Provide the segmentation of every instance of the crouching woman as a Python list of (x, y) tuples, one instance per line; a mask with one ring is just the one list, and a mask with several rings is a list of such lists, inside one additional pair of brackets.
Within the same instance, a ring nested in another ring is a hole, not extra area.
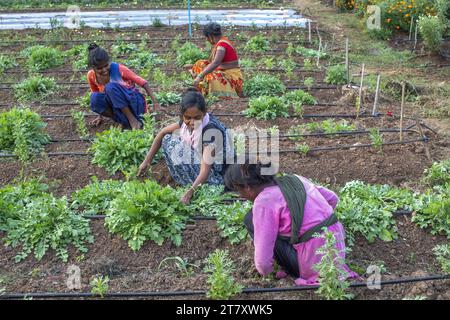
[[(262, 169), (271, 165), (251, 164), (247, 161), (244, 165), (234, 164), (229, 166), (224, 177), (226, 187), (239, 192), (240, 196), (253, 202), (253, 209), (245, 216), (244, 223), (253, 240), (255, 249), (254, 258), (256, 269), (261, 275), (266, 276), (274, 271), (274, 259), (283, 270), (276, 273), (278, 278), (288, 274), (296, 278), (295, 283), (299, 285), (318, 285), (318, 272), (313, 268), (320, 260), (322, 256), (315, 251), (324, 245), (325, 239), (313, 237), (314, 233), (321, 233), (324, 228), (333, 233), (336, 240), (336, 247), (343, 262), (345, 258), (344, 228), (338, 221), (333, 212), (339, 198), (331, 191), (323, 187), (317, 186), (304, 177), (293, 175), (286, 175), (279, 177), (272, 175), (264, 175)], [(352, 271), (344, 264), (337, 266), (346, 272), (348, 278), (358, 278), (357, 274)]]

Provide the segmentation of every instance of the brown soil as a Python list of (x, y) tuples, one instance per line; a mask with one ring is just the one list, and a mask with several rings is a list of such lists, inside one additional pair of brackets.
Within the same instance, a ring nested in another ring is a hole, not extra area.
[[(106, 231), (102, 221), (96, 220), (91, 223), (95, 241), (83, 259), (74, 250), (68, 263), (61, 263), (51, 251), (38, 263), (32, 256), (20, 263), (13, 263), (18, 250), (7, 247), (0, 247), (0, 288), (5, 286), (6, 292), (32, 292), (43, 291), (66, 292), (67, 267), (71, 264), (77, 264), (82, 270), (82, 291), (90, 291), (89, 280), (96, 275), (110, 275), (110, 292), (127, 291), (171, 291), (204, 289), (206, 285), (206, 276), (201, 270), (204, 258), (216, 248), (228, 249), (237, 267), (235, 278), (247, 287), (284, 287), (293, 285), (292, 278), (277, 281), (261, 279), (254, 270), (252, 245), (250, 241), (234, 246), (219, 236), (220, 232), (213, 221), (198, 221), (184, 232), (182, 245), (178, 248), (167, 242), (160, 246), (147, 241), (140, 251), (134, 253), (124, 241)], [(387, 183), (392, 185), (416, 187), (429, 163), (421, 142), (398, 146), (384, 146), (382, 150), (357, 148), (345, 150), (312, 153), (307, 156), (296, 153), (285, 153), (280, 156), (280, 171), (297, 173), (337, 187), (348, 181), (358, 179), (370, 183)], [(348, 256), (349, 263), (364, 270), (371, 264), (382, 261), (387, 270), (384, 279), (416, 276), (439, 273), (439, 268), (431, 249), (436, 245), (448, 241), (442, 237), (435, 237), (411, 223), (409, 216), (398, 219), (399, 239), (392, 242), (375, 241), (372, 245), (358, 236), (353, 250)], [(0, 187), (10, 183), (23, 174), (27, 176), (44, 176), (44, 181), (52, 182), (52, 190), (57, 196), (68, 195), (88, 184), (94, 175), (101, 179), (123, 179), (121, 173), (111, 177), (102, 169), (90, 163), (90, 157), (75, 157), (59, 156), (39, 159), (26, 167), (13, 159), (3, 159), (0, 163)], [(449, 299), (450, 292), (448, 282), (440, 282), (387, 286), (380, 291), (361, 289), (353, 290), (357, 299), (401, 299), (407, 296), (425, 295), (431, 299)], [(313, 120), (306, 118), (284, 118), (268, 121), (221, 115), (221, 120), (230, 128), (253, 126), (263, 129), (277, 125), (283, 134), (293, 126)], [(437, 128), (437, 135), (426, 129), (425, 133), (430, 139), (429, 146), (433, 161), (448, 157), (449, 144), (445, 129), (441, 129), (441, 123), (426, 122), (433, 128)], [(313, 147), (352, 145), (371, 142), (367, 135), (345, 137), (340, 136), (307, 138), (302, 141)], [(46, 119), (48, 133), (55, 139), (77, 139), (76, 127), (71, 118)], [(399, 128), (399, 119), (390, 117), (368, 118), (363, 117), (357, 120), (347, 119), (359, 129), (377, 128)], [(304, 114), (355, 114), (354, 101), (346, 101), (344, 106), (304, 106)], [(249, 299), (318, 299), (312, 292), (298, 293), (276, 293), (238, 296)], [(158, 268), (163, 258), (180, 256), (186, 261), (195, 265), (193, 274), (187, 277), (182, 275), (173, 265)], [(242, 111), (247, 107), (247, 100), (218, 102), (210, 109), (214, 113), (234, 113)], [(46, 152), (73, 151), (86, 151), (89, 146), (87, 142), (76, 141), (50, 144), (46, 148)], [(47, 106), (37, 103), (31, 106), (41, 114), (52, 115), (69, 114), (71, 109), (82, 110), (78, 106)], [(312, 94), (322, 103), (335, 103), (343, 96), (340, 89), (328, 90), (312, 90)], [(72, 102), (87, 90), (78, 86), (72, 86), (48, 100)], [(164, 162), (160, 162), (153, 166), (154, 177), (162, 184), (174, 185)], [(381, 101), (378, 110), (383, 113), (391, 111), (397, 116), (400, 112), (400, 105), (386, 101)], [(163, 108), (157, 120), (161, 123), (173, 118), (163, 112), (177, 113), (176, 105)], [(10, 90), (0, 90), (0, 102), (16, 104)], [(88, 126), (91, 136), (106, 129), (113, 123), (107, 121), (99, 127)], [(280, 145), (285, 149), (294, 149), (297, 141), (283, 140)], [(398, 141), (398, 134), (384, 134), (385, 141)], [(373, 96), (368, 96), (364, 102), (366, 109), (371, 110)], [(168, 37), (176, 35), (180, 31), (174, 28), (168, 33), (159, 34)], [(304, 74), (297, 74), (292, 83), (301, 84)], [(418, 138), (417, 133), (407, 133), (405, 139)], [(416, 123), (410, 119), (405, 119), (405, 127)], [(413, 117), (414, 113), (407, 109), (405, 116)], [(318, 74), (316, 80), (323, 80), (323, 74)], [(65, 64), (65, 70), (70, 70), (70, 64)]]

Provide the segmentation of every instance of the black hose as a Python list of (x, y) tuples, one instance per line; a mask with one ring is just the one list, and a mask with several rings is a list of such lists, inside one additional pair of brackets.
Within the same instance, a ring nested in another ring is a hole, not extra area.
[[(119, 298), (170, 297), (200, 295), (206, 295), (206, 290), (192, 290), (190, 291), (183, 291), (139, 292), (127, 292), (105, 293), (103, 298)], [(63, 293), (37, 292), (35, 293), (13, 293), (0, 295), (0, 300), (13, 299), (36, 298), (40, 298), (44, 299), (49, 298), (99, 298), (99, 296), (86, 292), (75, 293), (77, 292)], [(269, 293), (282, 292), (291, 292), (310, 291), (318, 289), (319, 285), (315, 285), (311, 286), (294, 286), (282, 288), (244, 288), (241, 294)], [(450, 275), (433, 275), (429, 276), (408, 278), (401, 278), (390, 280), (380, 281), (380, 286), (419, 282), (445, 280), (450, 279)], [(356, 288), (367, 287), (367, 282), (357, 282), (349, 284), (349, 288)]]
[[(308, 153), (313, 152), (328, 151), (345, 149), (360, 148), (365, 148), (372, 147), (375, 145), (373, 144), (362, 144), (360, 145), (349, 145), (330, 147), (322, 147), (312, 148), (308, 150)], [(419, 139), (407, 140), (403, 141), (387, 142), (382, 144), (382, 146), (391, 145), (396, 145), (413, 143), (420, 142), (428, 142), (429, 138), (417, 138)], [(266, 152), (270, 154), (273, 153), (277, 154), (278, 153), (298, 153), (300, 152), (296, 149), (289, 149), (285, 150), (282, 150), (270, 152), (271, 151)], [(247, 154), (261, 154), (257, 152), (255, 152), (251, 152)]]

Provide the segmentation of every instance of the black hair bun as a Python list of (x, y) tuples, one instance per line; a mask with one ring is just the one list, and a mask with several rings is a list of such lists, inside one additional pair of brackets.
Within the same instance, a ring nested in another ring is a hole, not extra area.
[(200, 93), (200, 92), (197, 88), (193, 87), (190, 87), (186, 89), (186, 93), (189, 92), (196, 92)]
[(100, 47), (95, 43), (91, 43), (88, 48), (88, 51), (91, 52), (91, 51), (96, 49)]

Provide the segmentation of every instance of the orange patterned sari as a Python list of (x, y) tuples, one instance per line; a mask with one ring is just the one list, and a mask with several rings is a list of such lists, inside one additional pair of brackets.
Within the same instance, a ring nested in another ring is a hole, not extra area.
[[(220, 98), (237, 98), (242, 95), (243, 81), (243, 76), (240, 68), (224, 69), (218, 68), (205, 76), (202, 82), (199, 83), (198, 89), (204, 94), (202, 95), (212, 94)], [(192, 68), (193, 73), (196, 75), (200, 74), (214, 59), (219, 43), (223, 41), (227, 43), (230, 46), (234, 48), (232, 42), (225, 37), (222, 37), (219, 41), (213, 48), (210, 56), (208, 60), (200, 60), (195, 63)]]

